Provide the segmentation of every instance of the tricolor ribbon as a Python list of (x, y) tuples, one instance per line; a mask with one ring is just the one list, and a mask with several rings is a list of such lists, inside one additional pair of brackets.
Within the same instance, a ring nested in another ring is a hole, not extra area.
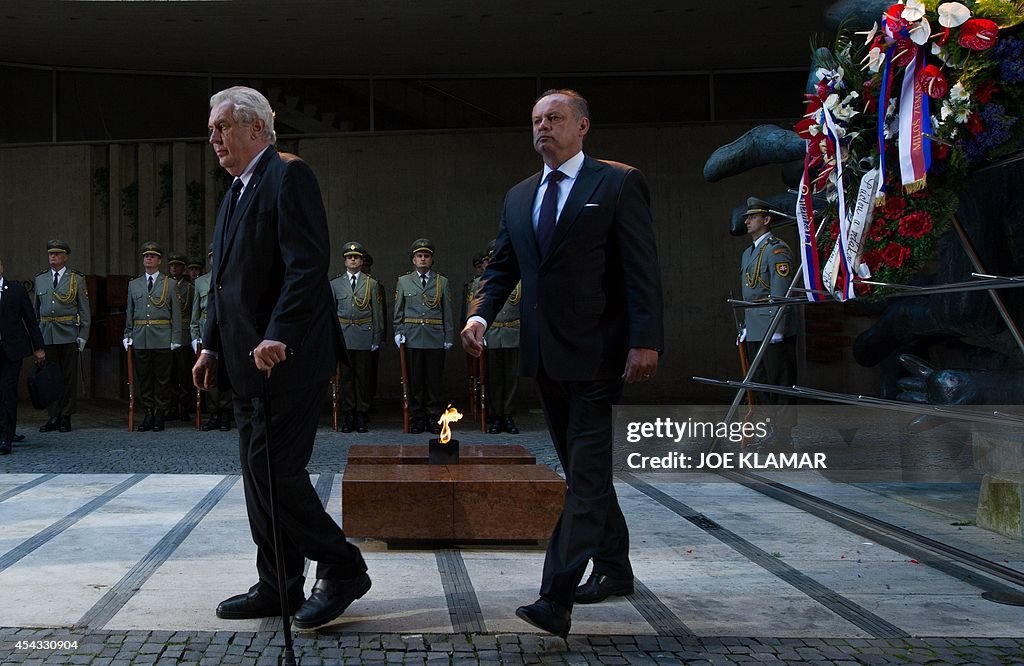
[(922, 48), (915, 58), (907, 66), (904, 72), (901, 90), (899, 117), (899, 135), (898, 140), (901, 180), (905, 192), (910, 193), (926, 188), (926, 177), (930, 164), (931, 151), (930, 142), (927, 135), (931, 133), (930, 117), (928, 97), (916, 75), (920, 68), (924, 66), (924, 53)]
[[(833, 248), (831, 254), (824, 267), (822, 276), (825, 286), (841, 300), (855, 297), (855, 293), (848, 296), (845, 291), (841, 294), (833, 289), (839, 274), (840, 267), (845, 257), (845, 265), (850, 266), (862, 278), (871, 278), (870, 269), (861, 261), (865, 239), (868, 233), (872, 219), (878, 180), (880, 174), (878, 169), (871, 169), (862, 177), (854, 210), (850, 220), (846, 243), (839, 239)], [(854, 280), (850, 279), (848, 285), (852, 287)]]
[(796, 208), (796, 218), (801, 254), (804, 268), (802, 272), (807, 299), (813, 302), (823, 301), (825, 297), (821, 278), (820, 261), (818, 255), (814, 215), (813, 202), (810, 190), (809, 165), (810, 157), (806, 156), (804, 162), (804, 169), (801, 177)]
[[(826, 106), (822, 106), (822, 126), (825, 131), (826, 141), (832, 146), (835, 162), (835, 184), (837, 191), (837, 204), (839, 227), (839, 237), (836, 247), (845, 248), (849, 247), (849, 237), (850, 227), (845, 194), (845, 180), (843, 167), (842, 150), (840, 145), (838, 131), (834, 119)], [(838, 286), (835, 295), (840, 301), (855, 298), (853, 274), (846, 252), (839, 252), (838, 275), (833, 277), (832, 281), (828, 282), (829, 277), (825, 275), (825, 287), (831, 290), (838, 277)]]

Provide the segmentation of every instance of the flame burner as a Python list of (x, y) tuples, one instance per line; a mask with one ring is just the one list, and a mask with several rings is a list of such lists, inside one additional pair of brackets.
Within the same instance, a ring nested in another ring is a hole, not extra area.
[(439, 418), (438, 423), (442, 428), (439, 438), (428, 440), (428, 464), (437, 465), (459, 464), (459, 441), (452, 438), (450, 424), (460, 420), (464, 416), (449, 404), (447, 409)]

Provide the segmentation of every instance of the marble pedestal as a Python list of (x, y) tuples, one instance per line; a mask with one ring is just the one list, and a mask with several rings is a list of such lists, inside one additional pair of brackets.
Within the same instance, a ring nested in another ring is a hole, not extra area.
[(399, 540), (466, 542), (480, 541), (533, 542), (548, 539), (557, 520), (564, 500), (565, 482), (547, 466), (536, 464), (527, 450), (518, 446), (467, 446), (462, 448), (460, 465), (426, 465), (427, 449), (426, 444), (393, 446), (360, 445), (351, 447), (349, 459), (342, 481), (343, 528), (349, 536)]

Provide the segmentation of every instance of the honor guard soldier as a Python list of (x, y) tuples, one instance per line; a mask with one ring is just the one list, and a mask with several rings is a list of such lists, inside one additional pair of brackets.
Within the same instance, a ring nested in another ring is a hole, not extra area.
[[(211, 272), (208, 271), (197, 278), (194, 283), (194, 294), (192, 310), (190, 321), (190, 334), (192, 341), (192, 349), (195, 354), (199, 354), (202, 343), (202, 333), (205, 328), (207, 317), (207, 309), (211, 284)], [(211, 416), (206, 423), (202, 425), (201, 430), (208, 432), (214, 430), (227, 431), (231, 430), (233, 393), (230, 388), (216, 386), (207, 392), (207, 406)], [(213, 245), (211, 242), (208, 249), (208, 261), (212, 266)]]
[(194, 286), (196, 280), (201, 276), (204, 263), (199, 257), (189, 256), (186, 268), (188, 276)]
[(435, 423), (446, 407), (442, 397), (443, 381), (444, 352), (453, 346), (457, 328), (447, 278), (432, 270), (435, 248), (430, 239), (420, 238), (411, 247), (411, 258), (415, 270), (399, 277), (397, 282), (394, 309), (394, 338), (397, 346), (406, 345), (408, 376), (408, 391), (410, 407), (410, 432), (419, 433), (427, 429), (437, 433), (441, 427)]
[[(171, 384), (172, 401), (169, 412), (179, 417), (181, 421), (190, 421), (190, 412), (194, 409), (194, 388), (191, 371), (195, 361), (195, 356), (188, 346), (183, 345), (172, 353), (174, 366), (173, 365)], [(168, 260), (169, 276), (177, 282), (175, 296), (181, 312), (183, 336), (190, 333), (190, 326), (194, 297), (194, 287), (187, 270), (187, 258), (181, 253), (170, 253)]]
[(366, 254), (362, 245), (357, 242), (348, 242), (343, 246), (346, 272), (331, 281), (336, 307), (336, 316), (345, 341), (351, 368), (342, 368), (340, 377), (343, 417), (342, 432), (368, 432), (367, 414), (371, 407), (376, 383), (375, 355), (383, 341), (385, 317), (379, 282), (362, 271)]
[[(379, 378), (379, 362), (381, 351), (378, 349), (371, 352), (373, 360), (373, 384), (371, 396), (375, 396), (377, 391), (377, 386)], [(382, 312), (386, 313), (389, 312), (387, 305), (385, 288), (381, 282), (377, 281), (378, 298)], [(362, 271), (366, 274), (372, 276), (372, 269), (374, 260), (372, 254), (368, 251), (364, 251), (364, 259)], [(388, 323), (386, 317), (383, 321), (384, 337), (386, 337), (387, 325)]]
[[(486, 360), (485, 364), (487, 395), (487, 414), (490, 420), (488, 430), (490, 434), (508, 433), (517, 435), (519, 431), (513, 416), (515, 395), (518, 387), (520, 332), (520, 304), (522, 287), (521, 281), (511, 293), (506, 302), (486, 331), (484, 335)], [(467, 303), (471, 301), (479, 288), (482, 275), (493, 253), (495, 244), (493, 240), (483, 254), (480, 274), (471, 282)]]
[[(745, 249), (741, 261), (742, 297), (744, 301), (753, 302), (785, 297), (792, 279), (793, 258), (790, 246), (772, 233), (770, 226), (777, 215), (766, 201), (751, 196), (747, 201), (744, 223), (753, 243)], [(796, 345), (799, 323), (795, 309), (781, 305), (784, 309), (781, 320), (772, 335), (753, 378), (755, 382), (789, 387), (797, 381)], [(758, 393), (757, 398), (765, 405), (773, 406), (772, 430), (767, 437), (761, 438), (755, 443), (756, 448), (791, 448), (791, 431), (795, 421), (791, 397), (773, 393)], [(746, 307), (744, 317), (744, 326), (737, 342), (747, 345), (748, 358), (753, 358), (767, 335), (768, 328), (780, 306)]]
[(60, 240), (50, 240), (47, 246), (49, 269), (38, 274), (35, 279), (35, 308), (45, 346), (46, 358), (56, 362), (63, 376), (64, 392), (63, 397), (49, 406), (47, 422), (39, 428), (42, 433), (57, 430), (68, 433), (71, 429), (71, 415), (75, 413), (76, 405), (78, 374), (81, 362), (80, 355), (84, 349), (89, 333), (91, 321), (90, 304), (84, 275), (65, 266), (71, 250), (69, 244)]
[(147, 242), (142, 247), (144, 274), (129, 283), (123, 346), (127, 351), (131, 346), (135, 362), (134, 380), (139, 387), (134, 393), (141, 399), (144, 410), (144, 421), (137, 427), (138, 431), (160, 431), (164, 429), (164, 419), (171, 402), (171, 378), (173, 367), (173, 351), (181, 347), (182, 333), (181, 309), (176, 297), (178, 282), (159, 271), (163, 254), (160, 246), (154, 242)]

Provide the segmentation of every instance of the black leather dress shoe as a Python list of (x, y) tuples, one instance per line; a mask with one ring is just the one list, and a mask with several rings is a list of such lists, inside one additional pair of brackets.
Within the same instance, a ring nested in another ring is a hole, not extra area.
[(542, 597), (532, 604), (517, 608), (516, 613), (517, 617), (534, 626), (548, 633), (566, 638), (571, 628), (571, 613), (554, 602), (546, 598)]
[(71, 432), (71, 421), (70, 416), (62, 416), (60, 419), (59, 432)]
[(424, 425), (422, 419), (417, 419), (412, 420), (409, 431), (412, 434), (418, 434), (424, 432)]
[(157, 412), (154, 416), (152, 428), (153, 432), (163, 431), (165, 428), (165, 417), (163, 412)]
[(12, 451), (12, 445), (10, 440), (5, 439), (0, 441), (0, 455), (9, 455)]
[(503, 428), (503, 419), (499, 418), (492, 419), (490, 425), (488, 429), (488, 434), (498, 434), (502, 432)]
[(230, 431), (232, 427), (232, 423), (231, 419), (227, 417), (223, 417), (220, 422), (219, 429), (220, 431), (225, 432)]
[(516, 425), (512, 416), (508, 416), (505, 420), (505, 432), (509, 434), (519, 434), (520, 431)]
[(340, 430), (344, 433), (352, 433), (354, 426), (354, 421), (352, 413), (345, 413), (342, 424)]
[(39, 428), (39, 432), (48, 432), (58, 430), (60, 423), (60, 417), (50, 417), (44, 425)]
[(14, 434), (11, 441), (14, 443), (18, 443), (24, 441), (26, 438), (26, 436), (22, 434)]
[(146, 411), (144, 417), (143, 422), (136, 427), (137, 431), (151, 431), (153, 428), (154, 416), (152, 411)]
[(577, 588), (575, 594), (575, 602), (581, 604), (588, 604), (597, 603), (606, 599), (610, 596), (625, 596), (633, 593), (634, 589), (633, 580), (615, 579), (605, 575), (592, 573), (586, 582)]
[[(230, 597), (219, 604), (216, 610), (217, 617), (223, 619), (252, 619), (277, 616), (281, 615), (280, 601), (276, 594), (269, 594), (249, 591), (249, 592)], [(300, 593), (289, 601), (289, 613), (293, 612), (303, 604), (304, 600)]]
[(218, 414), (214, 414), (208, 419), (206, 423), (202, 425), (201, 430), (205, 432), (216, 430), (221, 427), (221, 416)]
[(341, 580), (318, 579), (314, 585), (310, 596), (294, 615), (294, 626), (299, 629), (311, 629), (327, 623), (341, 615), (353, 601), (362, 597), (371, 588), (371, 581), (368, 575), (364, 573), (351, 579)]
[(355, 421), (355, 429), (357, 433), (368, 433), (367, 417), (365, 413), (360, 412), (356, 414)]

